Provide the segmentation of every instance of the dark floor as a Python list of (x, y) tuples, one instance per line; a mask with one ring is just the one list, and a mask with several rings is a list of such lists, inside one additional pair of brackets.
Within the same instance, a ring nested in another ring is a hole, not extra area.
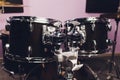
[[(80, 55), (79, 58), (80, 62), (87, 65), (90, 69), (91, 67), (91, 70), (95, 72), (98, 76), (99, 79), (102, 80), (108, 80), (106, 78), (110, 76), (113, 76), (113, 79), (110, 80), (120, 80), (120, 79), (116, 78), (116, 76), (117, 76), (115, 71), (119, 71), (120, 65), (120, 55), (118, 54), (116, 54), (114, 60), (115, 58), (115, 63), (119, 66), (116, 66), (119, 68), (115, 69), (117, 67), (112, 66), (113, 67), (110, 73), (109, 72), (110, 62), (109, 61), (111, 57), (111, 56), (110, 52), (109, 54), (104, 53), (106, 54), (97, 55), (87, 56), (89, 55), (85, 56), (87, 55), (83, 56), (85, 55)], [(0, 69), (0, 80), (22, 80), (18, 77), (22, 77), (20, 76), (15, 76), (15, 79), (4, 70), (3, 71), (2, 64), (1, 62)], [(119, 73), (118, 76), (119, 77), (120, 77)], [(50, 73), (49, 74), (50, 76)]]
[[(114, 68), (110, 69), (110, 66), (111, 62), (110, 64), (111, 60), (111, 54), (101, 54), (99, 55), (92, 56), (90, 57), (91, 56), (87, 57), (89, 56), (85, 57), (87, 56), (82, 56), (79, 58), (82, 63), (86, 64), (97, 74), (100, 79), (101, 80), (107, 80), (108, 76), (113, 76), (113, 79), (111, 80), (120, 80), (120, 79), (116, 78), (117, 74), (116, 76), (116, 70), (119, 71), (120, 63), (120, 55), (118, 54), (115, 55), (114, 60), (115, 62), (113, 63), (116, 63), (116, 66), (113, 65), (112, 67)], [(117, 76), (119, 76), (120, 78), (120, 75)], [(109, 72), (110, 70), (110, 74)], [(118, 73), (120, 74), (120, 72)]]

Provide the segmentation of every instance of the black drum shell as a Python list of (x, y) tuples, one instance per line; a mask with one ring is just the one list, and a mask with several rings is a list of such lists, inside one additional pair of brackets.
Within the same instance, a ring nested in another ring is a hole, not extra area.
[[(28, 73), (31, 69), (35, 67), (36, 65), (41, 64), (41, 61), (39, 59), (43, 58), (53, 58), (54, 54), (52, 51), (53, 49), (53, 45), (51, 44), (46, 44), (42, 41), (44, 41), (43, 34), (46, 31), (43, 31), (43, 27), (45, 24), (46, 28), (48, 26), (54, 26), (54, 23), (59, 22), (61, 21), (53, 19), (47, 18), (40, 18), (32, 16), (11, 16), (13, 17), (9, 17), (9, 20), (8, 18), (7, 23), (9, 23), (9, 33), (11, 33), (7, 35), (3, 35), (2, 43), (3, 49), (3, 58), (4, 68), (10, 72), (19, 73)], [(9, 51), (6, 52), (6, 44), (9, 44)], [(28, 57), (33, 58), (31, 62), (26, 58)], [(45, 63), (47, 63), (46, 62), (42, 61)], [(49, 62), (49, 61), (47, 62), (48, 64)], [(38, 59), (38, 61), (36, 60)], [(36, 62), (37, 61), (37, 64)]]
[(108, 37), (108, 33), (111, 29), (110, 23), (109, 19), (105, 18), (95, 17), (91, 17), (87, 18), (77, 18), (74, 20), (80, 22), (80, 27), (84, 25), (85, 26), (86, 38), (85, 43), (83, 43), (83, 44), (80, 48), (80, 50), (83, 50), (88, 52), (96, 50), (99, 52), (97, 53), (103, 53), (107, 51), (108, 47), (108, 42), (107, 44)]
[[(43, 33), (46, 31), (43, 31), (43, 27), (44, 25), (47, 26), (54, 26), (54, 23), (58, 21), (59, 20), (56, 20), (48, 18), (44, 18), (42, 19), (37, 17), (31, 16), (14, 16), (9, 18), (11, 19), (8, 21), (10, 24), (10, 41), (9, 39), (10, 43), (9, 41), (10, 45), (10, 54), (16, 55), (22, 57), (27, 57), (30, 53), (30, 56), (35, 57), (46, 57), (45, 54), (45, 53), (49, 53), (47, 52), (45, 52), (44, 49), (49, 47), (46, 47), (46, 44), (42, 41), (44, 41), (43, 36), (44, 38)], [(51, 55), (47, 54), (48, 56), (48, 57), (52, 55), (52, 53), (49, 54)], [(52, 43), (50, 48), (53, 47)], [(31, 48), (31, 50), (28, 49)]]
[(28, 75), (26, 76), (26, 80), (58, 80), (58, 71), (57, 73), (58, 69), (57, 64), (59, 64), (55, 61), (52, 62), (43, 64), (39, 64), (35, 66), (32, 70), (29, 70), (32, 72), (28, 73)]

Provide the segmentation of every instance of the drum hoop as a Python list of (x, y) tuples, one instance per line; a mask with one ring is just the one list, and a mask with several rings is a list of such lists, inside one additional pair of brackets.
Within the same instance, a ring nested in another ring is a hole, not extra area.
[(110, 21), (108, 20), (111, 20), (107, 18), (95, 17), (90, 17), (86, 18), (77, 18), (73, 20), (78, 21), (82, 23), (87, 23), (85, 24), (90, 23), (109, 23)]
[(24, 57), (24, 58), (17, 55), (13, 55), (9, 53), (8, 53), (5, 55), (7, 59), (18, 62), (31, 63), (48, 63), (56, 61), (54, 57), (54, 56), (50, 58), (51, 57)]
[(10, 18), (6, 21), (8, 22), (15, 21), (22, 21), (20, 22), (25, 21), (35, 23), (47, 24), (51, 24), (56, 22), (60, 22), (61, 24), (61, 21), (56, 19), (48, 18), (41, 17), (29, 16), (13, 16), (9, 17)]

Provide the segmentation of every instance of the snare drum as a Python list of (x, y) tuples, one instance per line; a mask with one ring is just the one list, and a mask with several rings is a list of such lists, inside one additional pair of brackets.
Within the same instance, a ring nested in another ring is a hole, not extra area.
[(102, 53), (106, 52), (108, 47), (107, 43), (108, 35), (108, 31), (112, 30), (111, 29), (110, 20), (105, 18), (94, 17), (91, 17), (87, 18), (78, 18), (74, 20), (80, 22), (80, 25), (79, 26), (84, 29), (85, 34), (86, 38), (85, 43), (82, 43), (84, 44), (80, 47), (81, 53), (84, 52), (82, 53), (86, 52), (88, 53), (93, 51), (94, 52), (95, 50), (95, 53)]
[[(29, 71), (35, 66), (39, 64), (37, 63), (43, 64), (55, 61), (53, 57), (54, 57), (54, 52), (53, 54), (54, 47), (52, 43), (49, 43), (45, 41), (44, 35), (52, 31), (50, 27), (49, 31), (47, 31), (47, 30), (49, 26), (57, 28), (57, 26), (62, 25), (57, 23), (62, 23), (58, 20), (56, 20), (48, 18), (40, 18), (32, 16), (14, 16), (12, 17), (8, 17), (10, 18), (6, 21), (9, 23), (9, 33), (10, 33), (8, 37), (9, 37), (8, 39), (9, 51), (4, 53), (5, 55), (4, 67), (8, 70), (12, 71), (16, 73), (29, 73)], [(5, 46), (6, 45), (2, 46), (5, 47)], [(38, 64), (35, 64), (36, 63)]]

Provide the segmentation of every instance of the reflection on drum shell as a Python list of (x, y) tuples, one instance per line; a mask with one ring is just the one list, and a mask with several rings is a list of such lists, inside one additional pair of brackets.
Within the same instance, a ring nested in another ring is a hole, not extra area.
[[(43, 33), (46, 31), (43, 31), (43, 27), (44, 25), (48, 26), (46, 25), (51, 25), (55, 22), (58, 22), (57, 21), (57, 20), (55, 21), (53, 18), (53, 22), (52, 19), (40, 19), (36, 17), (22, 16), (23, 17), (19, 16), (17, 17), (10, 18), (12, 19), (8, 22), (10, 22), (10, 53), (14, 55), (17, 55), (21, 57), (25, 57), (29, 55), (30, 53), (30, 56), (35, 57), (44, 57), (48, 55), (49, 56), (53, 55), (52, 54), (52, 53), (46, 55), (45, 53), (44, 55), (44, 48), (46, 48), (46, 46), (47, 45), (43, 44), (44, 39), (43, 41)], [(27, 49), (30, 47), (31, 50)], [(42, 20), (44, 21), (41, 21)], [(52, 45), (51, 46), (52, 48)]]
[(109, 19), (103, 18), (93, 17), (89, 17), (91, 18), (80, 18), (74, 19), (80, 22), (82, 24), (79, 26), (85, 25), (86, 39), (85, 43), (79, 48), (82, 50), (89, 51), (98, 50), (98, 53), (104, 53), (105, 51), (108, 47), (106, 40), (108, 39), (108, 31), (110, 30), (109, 27), (110, 29), (109, 25), (110, 25)]

